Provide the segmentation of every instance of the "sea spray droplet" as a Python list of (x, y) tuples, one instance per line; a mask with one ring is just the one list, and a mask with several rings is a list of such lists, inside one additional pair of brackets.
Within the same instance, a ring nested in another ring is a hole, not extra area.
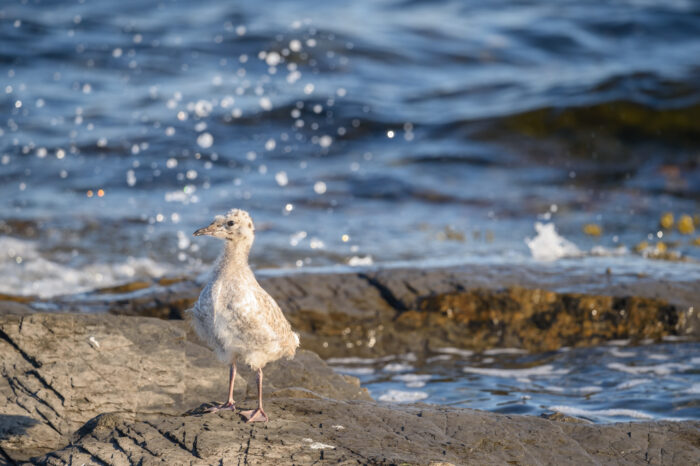
[(212, 104), (208, 101), (204, 100), (198, 100), (194, 106), (195, 112), (199, 117), (205, 117), (209, 115), (213, 108)]
[(298, 52), (301, 50), (302, 46), (301, 42), (299, 40), (295, 39), (294, 39), (289, 42), (289, 49), (294, 52)]
[(271, 52), (270, 52), (266, 55), (265, 60), (268, 66), (275, 66), (279, 64), (281, 60), (281, 58), (280, 54), (274, 51), (273, 51)]
[(306, 238), (307, 234), (305, 231), (299, 231), (290, 236), (290, 240), (289, 241), (291, 246), (297, 246), (302, 239)]
[(280, 171), (275, 175), (275, 179), (278, 184), (278, 185), (283, 187), (287, 185), (288, 183), (288, 178), (286, 172), (282, 171)]
[(260, 107), (264, 110), (268, 111), (272, 109), (272, 104), (269, 98), (265, 97), (262, 97), (259, 102)]
[(324, 249), (325, 245), (323, 241), (317, 238), (311, 238), (309, 244), (310, 248), (313, 249)]
[(545, 261), (552, 261), (564, 257), (573, 257), (581, 255), (581, 252), (576, 245), (559, 235), (553, 223), (548, 223), (544, 224), (536, 221), (535, 228), (537, 235), (535, 238), (526, 238), (525, 241), (531, 252), (534, 259)]
[(199, 135), (197, 139), (197, 143), (200, 147), (205, 149), (211, 147), (213, 144), (214, 140), (213, 136), (210, 133), (206, 132), (208, 133), (203, 133)]
[(333, 137), (326, 135), (324, 135), (320, 137), (318, 141), (320, 146), (323, 148), (329, 148), (333, 141)]

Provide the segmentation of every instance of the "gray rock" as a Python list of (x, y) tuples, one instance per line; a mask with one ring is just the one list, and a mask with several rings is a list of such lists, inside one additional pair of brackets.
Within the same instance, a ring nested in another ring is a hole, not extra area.
[[(563, 267), (539, 268), (471, 265), (458, 267), (427, 269), (386, 269), (336, 274), (305, 274), (262, 276), (261, 283), (279, 303), (294, 327), (302, 336), (302, 347), (315, 352), (324, 358), (348, 356), (373, 357), (409, 352), (420, 354), (432, 349), (447, 346), (477, 350), (498, 347), (519, 347), (535, 352), (554, 350), (563, 346), (581, 346), (596, 345), (611, 339), (659, 339), (671, 335), (700, 340), (700, 282), (651, 280), (645, 277), (610, 274), (578, 274)], [(142, 315), (166, 318), (185, 318), (185, 311), (198, 296), (200, 285), (184, 279), (164, 279), (154, 283), (137, 282), (91, 293), (31, 303), (34, 308), (54, 311), (107, 312), (123, 315)]]
[[(72, 434), (88, 420), (102, 413), (117, 413), (124, 419), (140, 419), (181, 413), (204, 402), (225, 398), (228, 372), (205, 347), (188, 340), (188, 332), (183, 321), (171, 322), (149, 318), (102, 315), (35, 314), (31, 315), (0, 315), (0, 451), (11, 458), (22, 459), (56, 449), (65, 444)], [(294, 360), (277, 362), (266, 367), (265, 390), (272, 397), (278, 389), (282, 395), (306, 390), (306, 396), (319, 398), (370, 399), (357, 380), (333, 373), (317, 355), (301, 350)], [(248, 390), (247, 380), (255, 380), (244, 368), (236, 381), (236, 396), (243, 400)]]
[(508, 416), (471, 410), (421, 405), (405, 406), (381, 406), (373, 402), (283, 398), (269, 402), (266, 408), (272, 419), (264, 425), (248, 425), (235, 413), (201, 414), (201, 410), (182, 416), (162, 416), (157, 419), (137, 422), (104, 416), (90, 421), (76, 436), (72, 445), (32, 461), (36, 464), (56, 465), (89, 463), (122, 465), (141, 464), (336, 464), (619, 464), (697, 464), (700, 458), (700, 422), (670, 423), (627, 423), (611, 425), (574, 424), (522, 416)]
[[(374, 403), (354, 378), (336, 375), (313, 353), (301, 350), (295, 360), (278, 362), (266, 368), (266, 409), (271, 422), (249, 426), (233, 411), (205, 414), (206, 407), (225, 396), (227, 369), (216, 363), (211, 351), (190, 340), (184, 322), (104, 315), (40, 314), (0, 316), (0, 437), (0, 463), (29, 461), (33, 464), (309, 464), (316, 463), (365, 464), (697, 464), (700, 460), (700, 422), (623, 423), (610, 425), (564, 422), (528, 416), (507, 415), (429, 405), (390, 405)], [(244, 370), (236, 383), (236, 397), (240, 408), (254, 407), (252, 375)]]

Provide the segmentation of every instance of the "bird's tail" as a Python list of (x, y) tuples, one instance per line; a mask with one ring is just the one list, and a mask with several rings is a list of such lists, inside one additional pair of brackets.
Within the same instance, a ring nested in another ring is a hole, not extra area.
[(291, 332), (291, 340), (292, 340), (288, 346), (288, 350), (286, 354), (286, 357), (291, 360), (294, 356), (297, 348), (299, 347), (300, 341), (299, 335), (295, 332)]

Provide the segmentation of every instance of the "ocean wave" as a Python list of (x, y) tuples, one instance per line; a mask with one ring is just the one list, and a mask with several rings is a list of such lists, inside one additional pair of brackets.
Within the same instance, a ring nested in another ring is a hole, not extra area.
[(620, 363), (610, 363), (606, 365), (610, 369), (616, 370), (632, 374), (643, 374), (652, 373), (659, 376), (666, 376), (678, 372), (682, 372), (691, 369), (691, 365), (680, 363), (664, 363), (656, 365), (644, 366), (633, 366)]
[(385, 393), (381, 394), (378, 399), (383, 402), (400, 403), (411, 403), (426, 399), (429, 395), (425, 392), (419, 391), (406, 391), (402, 390), (390, 389)]
[(579, 416), (592, 419), (622, 417), (647, 420), (654, 419), (654, 416), (651, 415), (639, 410), (627, 409), (620, 408), (616, 409), (600, 409), (596, 410), (579, 408), (565, 405), (555, 405), (547, 407), (550, 410), (573, 416)]
[(569, 373), (570, 369), (560, 368), (556, 368), (552, 365), (547, 364), (545, 365), (519, 369), (495, 368), (473, 367), (463, 367), (462, 370), (467, 373), (504, 378), (516, 378), (539, 377), (555, 376)]
[(92, 290), (98, 288), (111, 286), (138, 279), (156, 278), (164, 275), (168, 269), (165, 265), (143, 257), (128, 257), (125, 261), (111, 264), (89, 264), (75, 267), (49, 260), (40, 252), (37, 242), (5, 236), (0, 236), (0, 271), (0, 276), (4, 277), (0, 285), (0, 292), (12, 295), (31, 295), (43, 298)]

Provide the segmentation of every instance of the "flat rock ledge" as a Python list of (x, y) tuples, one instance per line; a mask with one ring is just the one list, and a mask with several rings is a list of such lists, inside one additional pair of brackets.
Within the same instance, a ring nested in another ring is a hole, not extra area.
[[(176, 416), (203, 403), (224, 398), (228, 380), (228, 369), (217, 362), (212, 352), (189, 338), (185, 322), (147, 318), (104, 315), (38, 314), (19, 315), (6, 313), (0, 309), (0, 457), (22, 460), (57, 449), (67, 444), (77, 430), (93, 417), (106, 413), (128, 420), (157, 419), (161, 416)], [(301, 350), (293, 360), (270, 364), (265, 371), (265, 396), (299, 397), (371, 400), (357, 379), (336, 374), (314, 353)], [(235, 384), (235, 394), (238, 399), (254, 398), (255, 379), (250, 372), (242, 368)]]
[(471, 410), (418, 405), (403, 407), (386, 407), (372, 402), (290, 398), (273, 399), (266, 410), (272, 419), (264, 425), (247, 425), (235, 413), (200, 414), (201, 410), (183, 415), (136, 422), (107, 414), (92, 420), (75, 434), (72, 445), (33, 460), (37, 464), (61, 465), (68, 464), (262, 464), (478, 464), (696, 464), (700, 459), (700, 423), (629, 423), (603, 426), (552, 421), (533, 417), (499, 415)]
[[(612, 339), (659, 340), (669, 336), (700, 340), (700, 282), (667, 282), (649, 280), (643, 277), (611, 274), (583, 277), (571, 270), (546, 273), (541, 270), (527, 268), (466, 266), (434, 269), (396, 269), (334, 274), (300, 274), (260, 277), (261, 284), (279, 303), (295, 329), (302, 334), (302, 347), (318, 354), (324, 359), (349, 356), (376, 357), (412, 352), (419, 356), (446, 346), (479, 351), (497, 347), (517, 347), (533, 352), (553, 351), (563, 346), (583, 346), (596, 345)], [(37, 310), (84, 312), (106, 312), (123, 315), (138, 315), (174, 319), (187, 319), (186, 311), (198, 296), (201, 285), (188, 279), (167, 279), (154, 283), (134, 283), (83, 295), (64, 297), (47, 302), (29, 300), (28, 305)]]
[[(227, 372), (210, 351), (191, 339), (184, 322), (110, 315), (26, 314), (12, 305), (0, 314), (0, 464), (146, 464), (428, 464), (698, 464), (700, 460), (700, 421), (596, 425), (555, 415), (554, 420), (427, 405), (387, 405), (374, 402), (354, 378), (335, 374), (316, 354), (301, 350), (294, 359), (269, 365), (265, 372), (266, 408), (270, 423), (246, 425), (238, 414), (229, 411), (206, 415), (205, 409), (225, 394)], [(236, 382), (235, 395), (241, 409), (255, 406), (253, 374), (244, 370)]]

